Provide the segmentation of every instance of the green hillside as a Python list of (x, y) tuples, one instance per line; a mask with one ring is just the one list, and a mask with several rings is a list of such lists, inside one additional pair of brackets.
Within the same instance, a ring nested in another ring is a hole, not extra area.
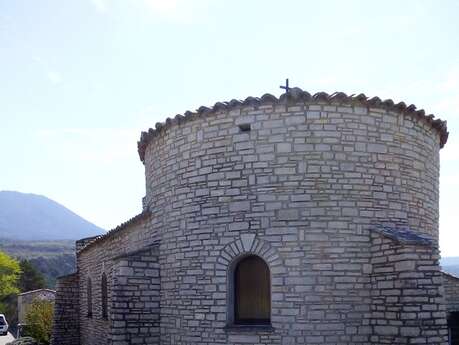
[(74, 241), (67, 240), (57, 241), (24, 241), (5, 239), (0, 239), (0, 250), (4, 251), (15, 258), (29, 260), (33, 266), (41, 272), (45, 277), (48, 288), (55, 288), (56, 277), (71, 273), (75, 271), (75, 246)]

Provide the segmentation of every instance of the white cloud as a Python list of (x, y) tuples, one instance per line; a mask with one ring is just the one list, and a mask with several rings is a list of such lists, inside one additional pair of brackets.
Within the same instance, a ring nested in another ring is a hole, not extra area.
[(183, 23), (188, 23), (194, 21), (197, 17), (207, 13), (207, 10), (211, 3), (209, 0), (193, 0), (195, 1), (187, 0), (144, 0), (145, 7), (154, 15), (171, 21)]
[(452, 91), (458, 91), (459, 89), (459, 63), (458, 61), (458, 65), (452, 67), (445, 78), (440, 84), (439, 86), (441, 91), (447, 92)]
[(105, 13), (108, 11), (109, 7), (109, 0), (91, 0), (92, 5), (94, 6), (99, 13)]
[(44, 59), (39, 56), (34, 55), (31, 58), (34, 63), (38, 65), (40, 69), (42, 69), (45, 74), (47, 79), (53, 84), (55, 85), (59, 84), (63, 82), (63, 78), (61, 74), (53, 69), (54, 68), (50, 68), (49, 64)]
[(170, 15), (173, 13), (177, 12), (179, 7), (179, 1), (177, 0), (145, 0), (145, 3), (148, 8), (153, 11), (160, 14)]
[(62, 77), (59, 73), (52, 71), (48, 71), (47, 76), (51, 83), (55, 85), (60, 84), (62, 81)]
[[(175, 22), (184, 23), (190, 22), (196, 18), (206, 12), (206, 10), (211, 2), (210, 0), (144, 0), (140, 1), (124, 2), (117, 1), (116, 5), (121, 4), (130, 7), (135, 6), (139, 6), (142, 12), (146, 11), (148, 13), (163, 19)], [(104, 14), (110, 11), (115, 5), (115, 0), (89, 0), (97, 12)]]

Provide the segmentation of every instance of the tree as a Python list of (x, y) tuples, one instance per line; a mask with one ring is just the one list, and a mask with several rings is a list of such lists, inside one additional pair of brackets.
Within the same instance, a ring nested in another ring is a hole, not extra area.
[(25, 318), (27, 326), (26, 327), (26, 334), (32, 337), (40, 343), (40, 344), (47, 345), (49, 344), (51, 336), (53, 319), (54, 312), (53, 307), (53, 302), (46, 300), (35, 299), (28, 308), (26, 312)]
[(20, 265), (21, 273), (19, 280), (18, 287), (21, 292), (25, 292), (39, 289), (46, 288), (46, 282), (44, 276), (34, 267), (30, 261), (25, 259), (20, 261)]
[(14, 259), (9, 256), (4, 252), (0, 251), (0, 309), (2, 306), (2, 300), (9, 295), (18, 293), (17, 282), (21, 271), (19, 263)]

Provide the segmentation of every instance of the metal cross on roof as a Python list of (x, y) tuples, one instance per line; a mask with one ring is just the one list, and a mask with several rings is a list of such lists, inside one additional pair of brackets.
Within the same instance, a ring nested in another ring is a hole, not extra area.
[(287, 77), (285, 84), (285, 86), (280, 85), (282, 86), (280, 86), (281, 89), (285, 89), (285, 92), (288, 93), (290, 89), (289, 84), (289, 80)]

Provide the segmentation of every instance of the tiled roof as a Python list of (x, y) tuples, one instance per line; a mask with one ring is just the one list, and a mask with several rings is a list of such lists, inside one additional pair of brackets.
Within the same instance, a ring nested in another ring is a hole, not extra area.
[(429, 246), (434, 244), (433, 240), (429, 237), (425, 235), (421, 235), (407, 228), (399, 228), (388, 226), (382, 225), (378, 225), (372, 230), (379, 233), (398, 242), (408, 244), (427, 245)]
[(125, 222), (110, 230), (105, 233), (105, 234), (97, 236), (95, 238), (79, 251), (79, 253), (80, 253), (93, 246), (94, 244), (99, 243), (105, 239), (111, 237), (116, 234), (120, 232), (129, 226), (137, 223), (143, 220), (148, 218), (151, 214), (150, 210), (146, 210), (141, 213), (133, 217)]
[(309, 93), (298, 88), (292, 88), (288, 93), (284, 93), (278, 98), (270, 94), (265, 94), (259, 98), (257, 97), (248, 97), (244, 100), (238, 100), (234, 99), (228, 102), (217, 102), (211, 108), (202, 106), (194, 112), (188, 111), (181, 115), (177, 115), (172, 119), (168, 117), (164, 123), (156, 123), (155, 128), (151, 128), (146, 132), (142, 132), (140, 140), (138, 143), (138, 151), (141, 161), (144, 161), (145, 153), (146, 148), (151, 140), (162, 131), (175, 124), (190, 120), (202, 115), (206, 115), (213, 112), (232, 109), (243, 106), (257, 106), (269, 104), (284, 104), (291, 101), (292, 102), (342, 104), (370, 107), (384, 108), (390, 110), (417, 117), (424, 120), (439, 132), (440, 136), (440, 147), (443, 147), (448, 138), (448, 134), (446, 122), (439, 119), (435, 119), (434, 115), (427, 115), (423, 109), (418, 110), (414, 104), (408, 105), (403, 102), (395, 103), (392, 99), (382, 100), (378, 97), (369, 98), (364, 93), (348, 95), (342, 92), (336, 92), (332, 94), (328, 94), (325, 92), (319, 92), (312, 95)]

